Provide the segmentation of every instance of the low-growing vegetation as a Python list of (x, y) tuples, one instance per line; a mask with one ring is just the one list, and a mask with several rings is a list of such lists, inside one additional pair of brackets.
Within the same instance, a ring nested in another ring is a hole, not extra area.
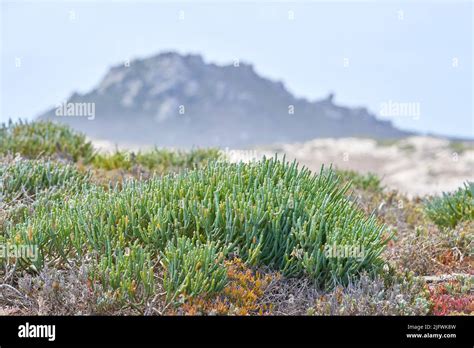
[(206, 165), (210, 161), (222, 159), (225, 158), (218, 149), (211, 148), (207, 149), (193, 149), (189, 151), (177, 151), (155, 148), (148, 151), (140, 151), (136, 153), (118, 149), (111, 153), (100, 152), (94, 149), (92, 143), (82, 134), (74, 132), (66, 126), (49, 121), (35, 122), (31, 123), (20, 121), (14, 124), (11, 120), (8, 124), (2, 124), (0, 128), (0, 155), (20, 156), (27, 159), (48, 158), (76, 163), (81, 166), (85, 165), (90, 169), (96, 169), (110, 171), (118, 170), (131, 171), (135, 169), (144, 169), (148, 175), (155, 173), (161, 174), (195, 168)]
[(227, 280), (226, 269), (224, 265), (224, 255), (219, 250), (214, 243), (210, 242), (206, 244), (194, 243), (186, 237), (181, 237), (176, 240), (177, 243), (169, 242), (163, 254), (163, 264), (166, 270), (163, 282), (168, 296), (174, 296), (180, 294), (193, 297), (203, 294), (207, 295), (220, 292), (226, 284)]
[(69, 128), (52, 122), (22, 122), (14, 123), (10, 121), (8, 124), (2, 124), (0, 127), (0, 154), (6, 155), (10, 154), (14, 155), (18, 154), (26, 158), (32, 159), (36, 159), (40, 157), (51, 157), (67, 159), (71, 160), (75, 162), (80, 161), (89, 162), (93, 156), (94, 152), (92, 144), (88, 142), (83, 134), (76, 133)]
[(472, 142), (471, 143), (467, 142), (457, 141), (450, 141), (449, 146), (450, 149), (455, 153), (459, 155), (462, 154), (467, 151), (471, 151), (474, 150), (474, 146)]
[(97, 154), (93, 157), (92, 164), (95, 168), (110, 170), (121, 169), (130, 170), (136, 166), (139, 166), (149, 171), (154, 171), (159, 173), (176, 172), (185, 169), (192, 169), (206, 164), (210, 161), (217, 160), (221, 157), (220, 152), (216, 149), (196, 149), (189, 151), (175, 151), (164, 149), (158, 149), (157, 148), (144, 152), (139, 152), (135, 154), (134, 152), (117, 150), (110, 154)]
[(433, 309), (432, 311), (434, 315), (472, 315), (474, 312), (474, 295), (472, 291), (474, 285), (474, 281), (472, 277), (458, 277), (457, 279), (453, 279), (439, 284), (432, 284), (429, 288), (433, 303)]
[(357, 188), (363, 190), (368, 190), (376, 192), (380, 192), (383, 188), (381, 184), (381, 179), (377, 175), (373, 173), (361, 174), (351, 170), (336, 170), (337, 174), (340, 175), (345, 182), (350, 182), (353, 188)]
[(87, 174), (80, 172), (76, 167), (72, 165), (55, 162), (39, 160), (24, 160), (16, 159), (6, 163), (0, 164), (0, 192), (3, 203), (10, 203), (27, 198), (34, 199), (38, 194), (48, 190), (66, 189), (70, 192), (80, 187), (87, 182), (88, 178)]
[[(211, 267), (208, 262), (219, 252), (226, 256), (232, 252), (251, 265), (268, 265), (282, 271), (285, 276), (306, 276), (324, 286), (334, 281), (346, 282), (363, 270), (377, 272), (383, 261), (379, 258), (386, 242), (383, 226), (378, 224), (373, 216), (366, 217), (344, 194), (348, 186), (340, 187), (333, 171), (323, 171), (317, 176), (306, 170), (298, 170), (295, 163), (291, 164), (274, 159), (248, 164), (230, 164), (217, 161), (203, 169), (156, 178), (143, 182), (134, 180), (126, 182), (123, 187), (111, 189), (94, 188), (63, 201), (57, 201), (45, 207), (37, 207), (32, 215), (6, 232), (11, 243), (31, 243), (38, 245), (40, 256), (34, 265), (37, 270), (52, 261), (66, 263), (87, 253), (105, 254), (100, 262), (101, 279), (109, 279), (103, 283), (106, 288), (117, 288), (127, 284), (126, 289), (135, 281), (136, 286), (153, 287), (148, 282), (151, 278), (142, 274), (143, 269), (149, 269), (152, 258), (165, 250), (166, 267), (190, 268), (187, 263), (196, 258), (207, 270)], [(181, 270), (171, 272), (165, 282), (167, 289), (177, 291), (182, 287), (193, 294), (211, 290), (222, 282), (218, 279), (202, 279), (199, 272), (185, 272)], [(360, 258), (349, 256), (326, 256), (325, 246), (360, 246)], [(200, 250), (196, 242), (218, 243), (219, 249), (214, 246)], [(190, 241), (183, 242), (179, 237), (189, 237), (195, 242), (191, 251)], [(141, 261), (133, 260), (134, 254)], [(130, 250), (128, 257), (124, 250)]]
[(453, 228), (461, 221), (474, 220), (474, 182), (465, 183), (463, 187), (452, 193), (445, 193), (440, 197), (434, 197), (428, 200), (425, 204), (425, 209), (428, 216), (431, 220), (439, 226), (445, 228)]
[[(473, 184), (469, 182), (455, 192), (427, 199), (409, 198), (384, 188), (376, 175), (324, 168), (315, 173), (276, 157), (232, 165), (218, 149), (197, 149), (189, 151), (158, 149), (136, 153), (118, 150), (109, 154), (96, 151), (84, 137), (59, 124), (38, 122), (3, 125), (0, 131), (0, 242), (3, 247), (28, 245), (37, 247), (37, 258), (0, 256), (0, 314), (61, 314), (280, 315), (439, 315), (472, 313), (472, 296), (466, 288), (472, 286)], [(456, 272), (465, 276), (448, 282), (427, 283), (424, 277)]]

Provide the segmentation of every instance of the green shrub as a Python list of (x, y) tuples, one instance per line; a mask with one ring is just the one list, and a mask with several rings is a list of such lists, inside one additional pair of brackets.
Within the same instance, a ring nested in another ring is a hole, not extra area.
[(70, 191), (81, 186), (86, 183), (88, 179), (88, 175), (78, 171), (75, 166), (50, 161), (36, 160), (20, 160), (16, 159), (12, 161), (0, 164), (0, 196), (4, 202), (8, 203), (14, 200), (20, 200), (24, 198), (35, 198), (38, 193), (49, 190), (51, 191), (59, 189), (66, 188)]
[(227, 281), (227, 272), (225, 267), (223, 254), (219, 252), (217, 246), (213, 243), (202, 244), (200, 243), (195, 244), (188, 237), (179, 237), (175, 243), (169, 242), (163, 254), (163, 265), (166, 270), (164, 278), (164, 287), (169, 297), (178, 294), (183, 294), (187, 296), (195, 296), (203, 294), (208, 295), (213, 293), (217, 293), (223, 289)]
[(0, 125), (0, 155), (19, 154), (25, 158), (34, 159), (42, 157), (49, 157), (65, 159), (86, 164), (92, 164), (94, 168), (109, 170), (121, 169), (130, 170), (136, 165), (142, 166), (146, 169), (160, 173), (164, 173), (186, 169), (192, 169), (206, 165), (209, 161), (221, 159), (221, 152), (217, 149), (194, 149), (190, 151), (176, 151), (156, 148), (152, 150), (135, 153), (127, 151), (117, 150), (113, 154), (101, 153), (96, 153), (91, 143), (86, 141), (85, 135), (76, 132), (66, 126), (49, 121), (29, 122), (20, 121), (16, 123), (11, 122)]
[(451, 150), (460, 155), (467, 151), (472, 150), (474, 150), (474, 146), (473, 144), (468, 142), (454, 141), (450, 141), (449, 145), (448, 145)]
[(431, 198), (425, 202), (425, 210), (427, 215), (434, 223), (440, 227), (449, 228), (453, 228), (461, 221), (465, 221), (474, 220), (474, 183), (472, 182), (464, 183), (464, 187), (459, 188), (458, 190), (452, 193), (445, 193), (441, 196)]
[(133, 165), (132, 161), (130, 158), (130, 153), (126, 151), (116, 150), (113, 154), (101, 153), (97, 153), (94, 157), (92, 161), (93, 167), (101, 169), (110, 170), (119, 169), (130, 170)]
[(129, 300), (141, 301), (147, 298), (154, 293), (154, 271), (150, 253), (136, 243), (124, 248), (117, 248), (113, 250), (107, 247), (105, 253), (100, 259), (97, 269), (93, 269), (91, 273), (91, 280), (100, 282), (104, 290), (112, 292), (116, 300), (122, 301)]
[(352, 170), (336, 170), (337, 174), (341, 176), (344, 181), (351, 182), (352, 187), (358, 188), (364, 190), (370, 190), (376, 192), (380, 192), (383, 188), (381, 185), (381, 181), (379, 177), (375, 174), (371, 173), (370, 172), (364, 175)]
[(376, 141), (376, 145), (379, 147), (388, 147), (398, 145), (400, 141), (400, 139), (377, 139)]
[(412, 153), (416, 151), (416, 146), (414, 144), (408, 143), (401, 143), (403, 144), (399, 144), (398, 147), (401, 151), (408, 153)]
[[(298, 170), (296, 163), (291, 164), (274, 159), (265, 159), (260, 162), (234, 164), (215, 162), (204, 168), (175, 175), (169, 175), (142, 182), (133, 180), (124, 183), (123, 188), (110, 189), (92, 188), (80, 196), (71, 197), (67, 202), (57, 202), (46, 208), (38, 207), (28, 220), (9, 230), (8, 237), (19, 241), (28, 239), (39, 246), (41, 257), (37, 267), (46, 259), (70, 259), (95, 250), (99, 255), (110, 249), (125, 248), (137, 240), (152, 255), (157, 255), (182, 235), (197, 241), (219, 243), (220, 251), (238, 256), (251, 265), (264, 264), (283, 271), (288, 276), (307, 276), (322, 284), (332, 283), (334, 279), (345, 282), (362, 270), (375, 271), (381, 264), (380, 256), (387, 240), (383, 238), (384, 226), (379, 225), (374, 216), (366, 217), (345, 194), (349, 186), (341, 187), (339, 180), (332, 170), (322, 170), (318, 176), (305, 169)], [(334, 245), (342, 247), (357, 247), (363, 250), (363, 257), (339, 256), (330, 257), (325, 254), (325, 247)]]
[(72, 131), (69, 127), (48, 121), (34, 122), (30, 123), (21, 121), (14, 123), (10, 121), (8, 124), (2, 124), (0, 127), (0, 154), (19, 154), (24, 157), (34, 159), (42, 156), (49, 157), (57, 157), (69, 159), (75, 161), (81, 160), (87, 162), (93, 157), (93, 148), (91, 143), (86, 141), (85, 136)]
[(109, 170), (120, 169), (130, 170), (135, 165), (139, 165), (149, 170), (155, 171), (159, 173), (163, 173), (185, 169), (193, 169), (204, 165), (212, 160), (216, 160), (220, 158), (220, 154), (218, 149), (197, 149), (186, 152), (184, 151), (176, 151), (154, 148), (156, 149), (135, 154), (131, 152), (118, 150), (111, 154), (99, 154), (95, 155), (92, 164), (97, 168)]

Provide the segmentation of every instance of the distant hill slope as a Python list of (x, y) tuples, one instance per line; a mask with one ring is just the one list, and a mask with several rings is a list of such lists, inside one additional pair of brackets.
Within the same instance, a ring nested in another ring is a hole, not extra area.
[(390, 122), (378, 120), (364, 108), (348, 108), (335, 105), (331, 96), (322, 101), (314, 102), (296, 98), (286, 90), (282, 83), (263, 78), (256, 74), (251, 65), (245, 64), (221, 66), (205, 63), (199, 55), (182, 55), (175, 53), (163, 53), (150, 58), (133, 60), (128, 67), (124, 65), (112, 67), (96, 88), (85, 94), (73, 94), (66, 103), (95, 103), (95, 118), (90, 120), (86, 117), (57, 116), (55, 108), (38, 117), (42, 119), (51, 119), (64, 122), (94, 138), (106, 139), (111, 141), (177, 147), (206, 146), (237, 147), (282, 142), (304, 141), (320, 137), (340, 137), (357, 136), (379, 138), (399, 138), (411, 134), (394, 128)]

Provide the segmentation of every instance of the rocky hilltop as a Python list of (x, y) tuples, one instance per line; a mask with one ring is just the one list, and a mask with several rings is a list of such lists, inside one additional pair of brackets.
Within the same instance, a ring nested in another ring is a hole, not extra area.
[[(111, 68), (96, 88), (85, 94), (74, 93), (67, 101), (39, 116), (40, 119), (51, 119), (66, 123), (93, 138), (104, 139), (119, 143), (149, 144), (178, 147), (205, 146), (238, 147), (274, 143), (302, 141), (323, 137), (370, 137), (380, 139), (405, 137), (408, 133), (394, 128), (390, 122), (378, 120), (364, 108), (349, 108), (334, 104), (332, 95), (322, 100), (314, 102), (294, 97), (281, 82), (276, 82), (259, 76), (251, 65), (243, 63), (220, 66), (207, 63), (198, 55), (186, 55), (170, 52), (161, 54), (145, 59), (139, 59)], [(68, 106), (72, 111), (68, 114)]]

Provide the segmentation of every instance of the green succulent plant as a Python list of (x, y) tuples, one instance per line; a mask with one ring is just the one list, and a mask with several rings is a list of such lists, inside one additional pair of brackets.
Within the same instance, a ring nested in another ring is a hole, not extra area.
[(361, 174), (355, 171), (349, 170), (336, 170), (336, 173), (341, 176), (344, 181), (351, 182), (352, 187), (353, 187), (365, 190), (370, 190), (374, 192), (380, 192), (383, 188), (381, 184), (381, 179), (377, 175), (373, 173)]
[(425, 201), (424, 205), (427, 216), (438, 226), (444, 228), (454, 228), (461, 221), (470, 221), (474, 220), (474, 182), (468, 182), (456, 191), (451, 193), (445, 193), (441, 196), (434, 197)]
[[(288, 276), (307, 276), (322, 285), (327, 285), (335, 281), (345, 282), (363, 270), (376, 271), (382, 263), (379, 257), (385, 246), (384, 227), (377, 222), (374, 216), (367, 217), (346, 195), (349, 185), (341, 186), (338, 178), (332, 170), (321, 170), (317, 176), (306, 169), (299, 169), (296, 163), (290, 163), (273, 158), (258, 162), (233, 164), (215, 161), (203, 168), (144, 181), (130, 180), (121, 187), (106, 189), (93, 187), (65, 202), (59, 201), (46, 208), (38, 207), (32, 216), (9, 230), (8, 234), (11, 239), (30, 240), (39, 246), (41, 256), (36, 267), (49, 260), (68, 260), (92, 252), (102, 255), (112, 249), (124, 249), (132, 243), (139, 243), (153, 258), (181, 237), (187, 237), (198, 243), (216, 243), (224, 256), (237, 255), (250, 265), (267, 265), (281, 271)], [(329, 257), (325, 252), (326, 245), (355, 246), (364, 252), (362, 257)]]
[(86, 163), (92, 159), (94, 152), (92, 144), (86, 140), (85, 135), (75, 132), (67, 126), (49, 121), (33, 122), (27, 122), (19, 121), (15, 123), (11, 121), (9, 123), (0, 125), (0, 154), (19, 154), (24, 157), (34, 159), (41, 157), (58, 157), (67, 159), (76, 162), (80, 160)]
[(121, 169), (129, 170), (135, 165), (139, 165), (149, 170), (155, 171), (159, 173), (165, 173), (187, 169), (193, 169), (204, 165), (213, 160), (218, 160), (221, 156), (219, 150), (211, 148), (207, 149), (196, 149), (189, 151), (175, 151), (156, 148), (148, 151), (135, 153), (121, 150), (117, 150), (110, 154), (103, 154), (99, 153), (94, 156), (92, 163), (94, 167), (108, 170)]
[(166, 270), (164, 277), (164, 287), (167, 292), (169, 297), (179, 294), (183, 294), (187, 296), (195, 296), (203, 294), (208, 294), (217, 293), (223, 289), (227, 281), (227, 272), (224, 263), (224, 256), (215, 243), (209, 242), (205, 244), (199, 243), (193, 243), (192, 240), (186, 237), (179, 237), (175, 243), (169, 242), (164, 251), (162, 263)]
[(88, 182), (89, 174), (80, 172), (75, 166), (57, 162), (41, 160), (31, 160), (17, 159), (12, 161), (0, 164), (0, 195), (5, 203), (27, 197), (34, 198), (40, 193), (47, 191), (56, 191), (60, 189), (66, 189), (71, 192), (72, 190), (77, 189)]

